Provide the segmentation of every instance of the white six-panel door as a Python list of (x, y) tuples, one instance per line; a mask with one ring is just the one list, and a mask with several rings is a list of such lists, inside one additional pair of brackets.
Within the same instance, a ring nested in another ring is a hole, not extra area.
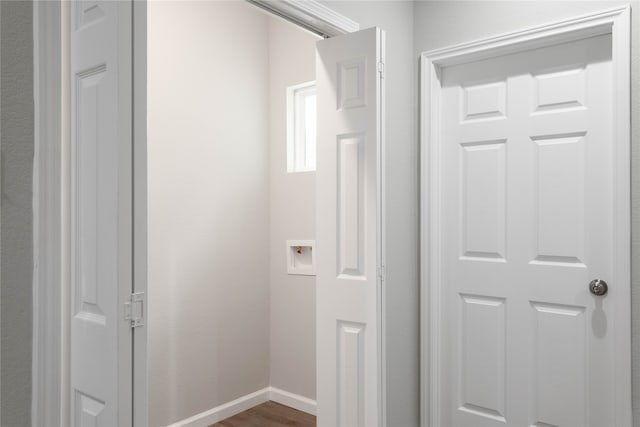
[(379, 356), (379, 280), (377, 276), (379, 239), (381, 116), (382, 81), (377, 66), (382, 60), (382, 32), (377, 27), (317, 42), (316, 72), (318, 108), (316, 228), (317, 246), (316, 312), (317, 350), (317, 425), (327, 427), (359, 427), (379, 425)]
[[(615, 283), (614, 256), (630, 256), (616, 251), (615, 144), (613, 137), (611, 35), (604, 35), (443, 68), (441, 76), (440, 132), (439, 143), (441, 195), (437, 202), (441, 227), (433, 236), (439, 236), (440, 330), (439, 367), (438, 412), (441, 426), (615, 426), (616, 342), (621, 342), (615, 308), (628, 304), (628, 282)], [(591, 279), (603, 279), (609, 283), (609, 294), (594, 297), (588, 289)]]
[(132, 90), (131, 45), (131, 1), (73, 1), (71, 5), (71, 121), (72, 133), (70, 166), (71, 174), (71, 314), (70, 391), (71, 425), (76, 426), (126, 426), (132, 424), (132, 346), (130, 324), (124, 319), (123, 306), (132, 289), (132, 174), (131, 99)]

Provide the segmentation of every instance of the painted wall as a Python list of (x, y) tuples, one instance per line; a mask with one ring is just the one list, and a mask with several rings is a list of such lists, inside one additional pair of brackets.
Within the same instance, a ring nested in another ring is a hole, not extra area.
[(1, 260), (0, 264), (1, 338), (1, 376), (0, 380), (1, 414), (0, 424), (4, 426), (31, 426), (32, 297), (32, 241), (33, 237), (32, 184), (34, 141), (33, 77), (33, 5), (31, 1), (13, 2), (2, 1), (0, 5), (0, 61), (1, 65), (0, 136), (1, 159), (0, 242)]
[(268, 73), (268, 19), (264, 14), (243, 2), (148, 2), (148, 28), (149, 290), (149, 360), (150, 426), (167, 425), (253, 392), (269, 385), (269, 276)]
[(386, 188), (385, 218), (386, 230), (386, 281), (385, 285), (386, 303), (384, 310), (386, 321), (384, 333), (386, 344), (386, 395), (387, 405), (386, 420), (388, 426), (415, 426), (419, 424), (419, 210), (418, 196), (419, 183), (416, 99), (418, 90), (415, 81), (418, 63), (413, 47), (414, 4), (410, 1), (327, 1), (323, 3), (359, 23), (362, 29), (378, 25), (386, 34), (386, 56), (385, 73), (386, 95), (385, 103), (386, 113)]
[(315, 80), (315, 42), (320, 39), (278, 18), (269, 18), (269, 82), (270, 170), (270, 297), (271, 304), (270, 329), (271, 350), (270, 369), (272, 386), (313, 399), (316, 395), (315, 335), (315, 276), (288, 275), (286, 268), (285, 240), (302, 240), (315, 239), (315, 172), (287, 173), (286, 108), (286, 90), (288, 86)]
[(551, 22), (601, 10), (605, 10), (623, 4), (631, 4), (633, 20), (632, 27), (632, 302), (633, 391), (634, 413), (635, 426), (640, 424), (640, 326), (640, 286), (640, 172), (640, 100), (640, 43), (635, 42), (640, 40), (640, 2), (636, 0), (629, 2), (607, 1), (416, 1), (414, 18), (415, 42), (415, 58), (418, 58), (421, 52)]

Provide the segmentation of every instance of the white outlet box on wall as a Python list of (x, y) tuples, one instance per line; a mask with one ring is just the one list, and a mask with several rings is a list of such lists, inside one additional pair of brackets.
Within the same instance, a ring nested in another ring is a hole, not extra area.
[(315, 260), (315, 240), (286, 240), (287, 262), (287, 273), (293, 275), (316, 275)]

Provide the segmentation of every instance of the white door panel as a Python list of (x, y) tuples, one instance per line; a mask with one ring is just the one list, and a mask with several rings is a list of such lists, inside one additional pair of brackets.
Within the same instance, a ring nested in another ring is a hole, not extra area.
[(382, 32), (377, 27), (317, 42), (316, 74), (318, 101), (317, 191), (317, 277), (316, 281), (317, 327), (317, 421), (319, 426), (339, 426), (343, 427), (374, 426), (379, 424), (379, 341), (378, 284), (379, 205), (381, 126), (381, 81), (377, 67), (381, 59)]
[[(449, 67), (443, 68), (441, 107), (441, 219), (441, 319), (442, 331), (440, 409), (443, 426), (614, 426), (614, 369), (615, 305), (628, 303), (629, 289), (623, 284), (611, 283), (614, 273), (614, 148), (612, 118), (611, 36), (607, 35)], [(611, 282), (609, 294), (599, 298), (588, 291), (589, 282), (596, 277)]]
[(72, 88), (71, 201), (71, 234), (72, 284), (71, 301), (71, 423), (75, 426), (125, 426), (131, 424), (132, 401), (131, 330), (123, 316), (122, 308), (125, 300), (131, 293), (131, 242), (132, 228), (131, 187), (131, 2), (97, 1), (71, 2), (71, 84)]

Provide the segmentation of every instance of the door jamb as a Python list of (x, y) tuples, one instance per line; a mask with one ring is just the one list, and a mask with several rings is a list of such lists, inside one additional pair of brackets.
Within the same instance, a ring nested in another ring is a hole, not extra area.
[[(617, 146), (614, 160), (616, 173), (614, 180), (617, 190), (613, 198), (618, 209), (616, 213), (614, 268), (615, 281), (630, 287), (630, 179), (630, 125), (631, 121), (630, 98), (630, 9), (628, 5), (562, 21), (422, 53), (421, 58), (421, 118), (420, 122), (421, 174), (421, 313), (421, 426), (440, 426), (438, 394), (440, 382), (439, 372), (440, 314), (439, 300), (440, 273), (439, 269), (440, 249), (437, 243), (440, 239), (439, 231), (440, 215), (437, 207), (442, 196), (439, 179), (440, 155), (437, 143), (439, 135), (439, 110), (441, 83), (441, 71), (445, 67), (604, 34), (612, 34), (614, 136)], [(624, 331), (618, 331), (614, 339), (622, 344), (623, 350), (615, 355), (617, 392), (625, 390), (624, 396), (615, 396), (616, 425), (631, 426), (631, 377), (622, 374), (631, 370), (630, 326), (630, 306), (623, 306), (616, 311), (616, 324), (626, 324)]]

